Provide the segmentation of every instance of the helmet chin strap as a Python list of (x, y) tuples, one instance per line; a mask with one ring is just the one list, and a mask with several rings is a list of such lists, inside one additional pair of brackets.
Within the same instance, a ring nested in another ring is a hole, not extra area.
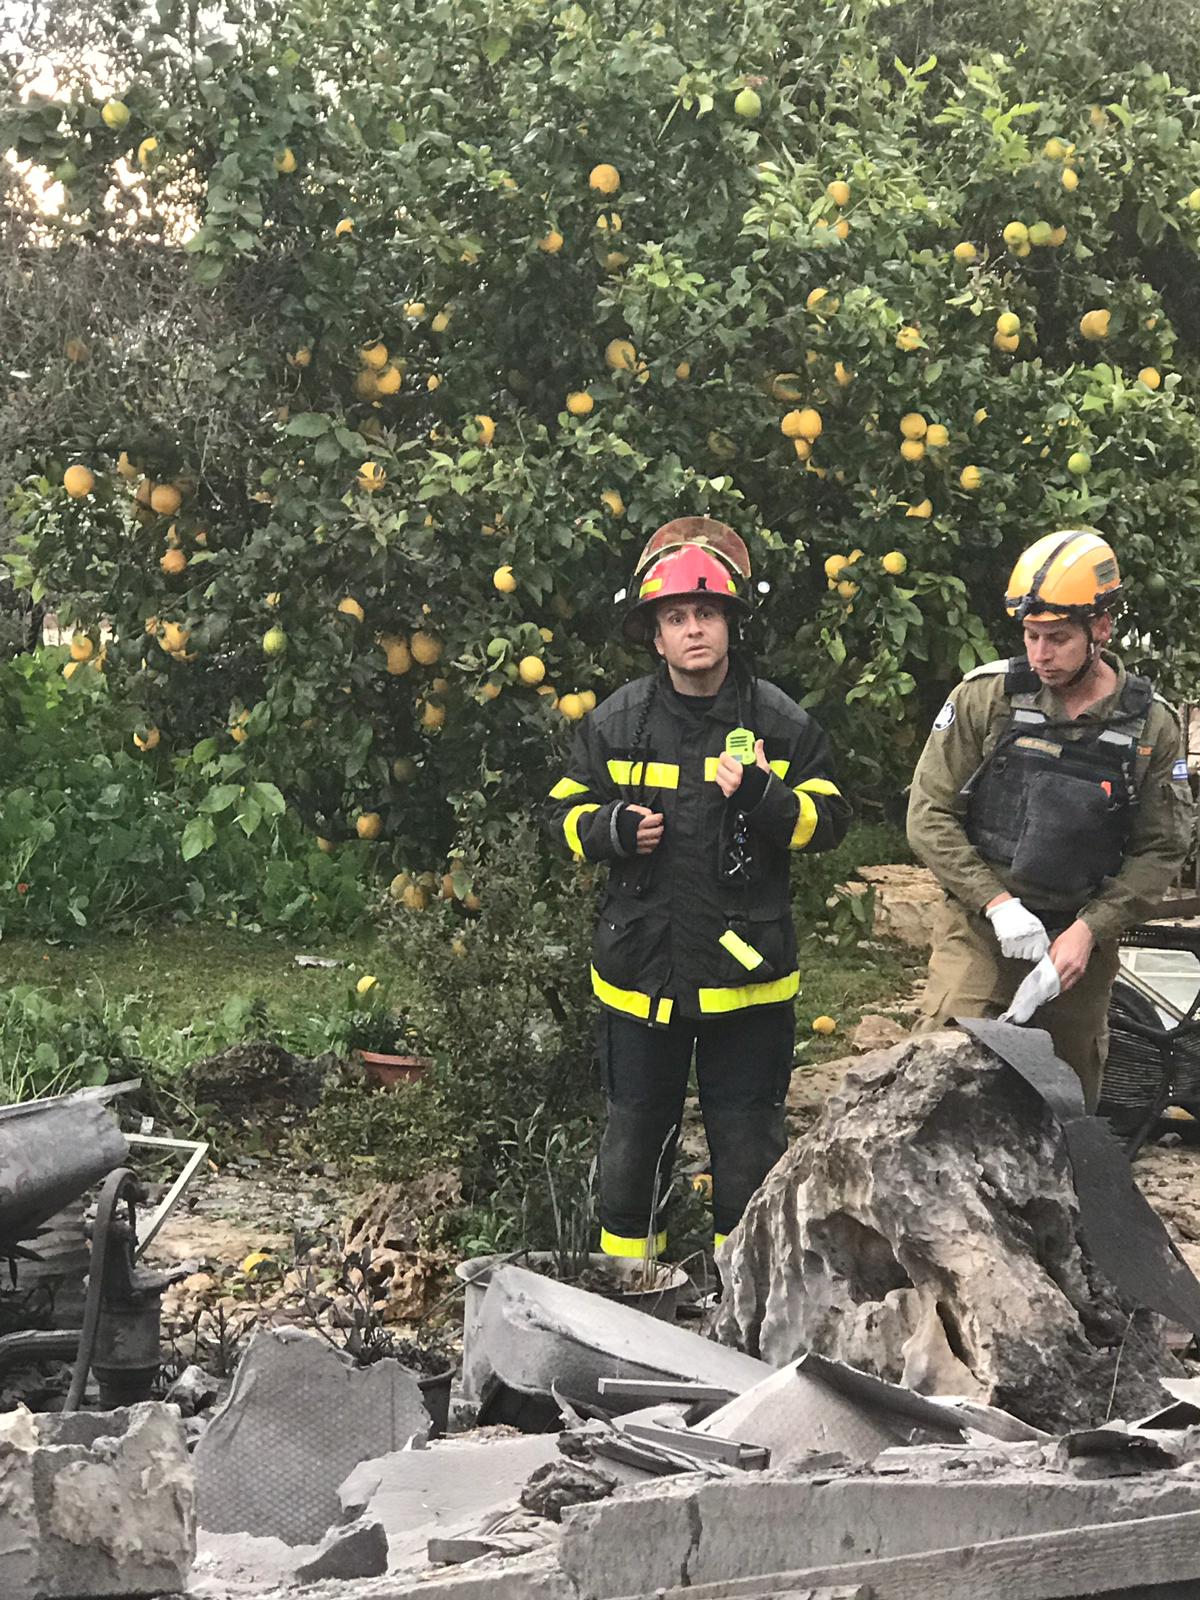
[(1063, 687), (1070, 688), (1075, 687), (1085, 680), (1093, 671), (1100, 652), (1100, 647), (1092, 634), (1092, 622), (1089, 618), (1085, 623), (1088, 641), (1088, 648), (1084, 662), (1078, 670), (1066, 683)]

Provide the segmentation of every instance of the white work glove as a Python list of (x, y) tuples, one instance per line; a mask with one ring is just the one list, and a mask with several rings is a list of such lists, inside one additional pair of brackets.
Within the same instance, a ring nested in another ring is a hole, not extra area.
[(1019, 898), (1010, 898), (987, 910), (986, 914), (994, 929), (1002, 954), (1008, 958), (1032, 962), (1040, 960), (1048, 951), (1050, 944), (1049, 936), (1040, 919), (1027, 909)]
[(1042, 1005), (1058, 996), (1061, 990), (1061, 983), (1058, 971), (1050, 955), (1046, 954), (1019, 985), (1009, 1006), (999, 1020), (1017, 1024), (1025, 1024)]

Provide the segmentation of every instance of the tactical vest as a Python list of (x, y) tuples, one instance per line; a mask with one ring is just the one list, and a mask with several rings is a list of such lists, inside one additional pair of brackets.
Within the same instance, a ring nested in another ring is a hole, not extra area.
[(1011, 707), (1008, 721), (994, 747), (960, 792), (966, 837), (985, 860), (1003, 866), (1031, 890), (1042, 889), (1057, 902), (1068, 896), (1081, 906), (1120, 870), (1127, 849), (1137, 805), (1137, 759), (1154, 694), (1146, 678), (1127, 675), (1118, 704), (1106, 722), (1053, 721), (1035, 703), (1041, 683), (1023, 656), (1006, 663), (1005, 692)]

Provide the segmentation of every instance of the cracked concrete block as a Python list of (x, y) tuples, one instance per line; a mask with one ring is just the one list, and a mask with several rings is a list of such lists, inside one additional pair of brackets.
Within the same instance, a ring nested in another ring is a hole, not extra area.
[(1098, 1424), (1110, 1414), (1137, 1417), (1160, 1402), (1159, 1377), (1183, 1375), (1165, 1344), (1162, 1319), (1122, 1297), (1087, 1248), (1065, 1129), (1021, 1076), (973, 1038), (947, 1029), (865, 1057), (850, 1068), (813, 1126), (772, 1169), (721, 1253), (725, 1291), (716, 1332), (719, 1339), (781, 1366), (810, 1350), (927, 1395), (955, 1395), (1003, 1408), (1029, 1424), (1056, 1433)]
[[(445, 1577), (427, 1577), (408, 1583), (391, 1584), (373, 1596), (373, 1600), (580, 1600), (576, 1589), (559, 1567), (553, 1552), (539, 1552), (511, 1558), (490, 1558), (473, 1562)], [(356, 1590), (354, 1600), (365, 1600), (365, 1596)]]
[(331, 1528), (312, 1557), (297, 1566), (294, 1574), (296, 1581), (303, 1584), (329, 1579), (349, 1580), (376, 1576), (388, 1571), (388, 1538), (383, 1524), (375, 1518), (362, 1518), (350, 1524)]
[(430, 1422), (415, 1376), (390, 1358), (363, 1369), (319, 1337), (288, 1328), (256, 1332), (239, 1366), (230, 1392), (197, 1444), (195, 1456), (199, 1521), (204, 1528), (221, 1533), (241, 1532), (278, 1538), (290, 1545), (316, 1544), (340, 1517), (339, 1485), (360, 1462), (387, 1454), (428, 1433)]
[(439, 1442), (427, 1449), (398, 1451), (381, 1458), (362, 1462), (340, 1487), (343, 1515), (372, 1517), (382, 1523), (388, 1536), (388, 1570), (415, 1570), (425, 1564), (429, 1539), (468, 1522), (517, 1505), (522, 1488), (536, 1469), (559, 1458), (555, 1435), (533, 1435), (472, 1440), (465, 1436)]
[(183, 1588), (194, 1557), (193, 1477), (180, 1418), (170, 1407), (148, 1403), (112, 1412), (45, 1416), (20, 1409), (0, 1418), (0, 1594), (24, 1600), (90, 1600), (94, 1597), (155, 1595)]
[(600, 1405), (609, 1410), (637, 1410), (643, 1403), (635, 1398), (622, 1405), (598, 1394), (601, 1377), (668, 1378), (712, 1383), (738, 1394), (769, 1375), (771, 1368), (762, 1362), (632, 1308), (510, 1264), (494, 1269), (481, 1313), (480, 1343), (493, 1373), (505, 1385), (523, 1394), (550, 1394), (551, 1386), (575, 1405)]
[(1004, 1538), (1200, 1509), (1200, 1482), (1185, 1469), (1137, 1479), (1079, 1480), (1050, 1470), (1018, 1472), (1001, 1468), (988, 1476), (897, 1477), (868, 1474), (787, 1476), (773, 1472), (717, 1481), (689, 1478), (622, 1491), (609, 1500), (566, 1510), (559, 1560), (582, 1600), (601, 1600), (762, 1574), (816, 1569)]

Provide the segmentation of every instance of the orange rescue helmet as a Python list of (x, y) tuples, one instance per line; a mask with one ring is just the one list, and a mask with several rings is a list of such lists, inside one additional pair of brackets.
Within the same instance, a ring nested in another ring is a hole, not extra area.
[(1005, 601), (1006, 612), (1019, 623), (1027, 618), (1085, 620), (1114, 608), (1123, 594), (1116, 552), (1096, 529), (1085, 526), (1060, 530), (1036, 540), (1018, 558), (1008, 583)]

